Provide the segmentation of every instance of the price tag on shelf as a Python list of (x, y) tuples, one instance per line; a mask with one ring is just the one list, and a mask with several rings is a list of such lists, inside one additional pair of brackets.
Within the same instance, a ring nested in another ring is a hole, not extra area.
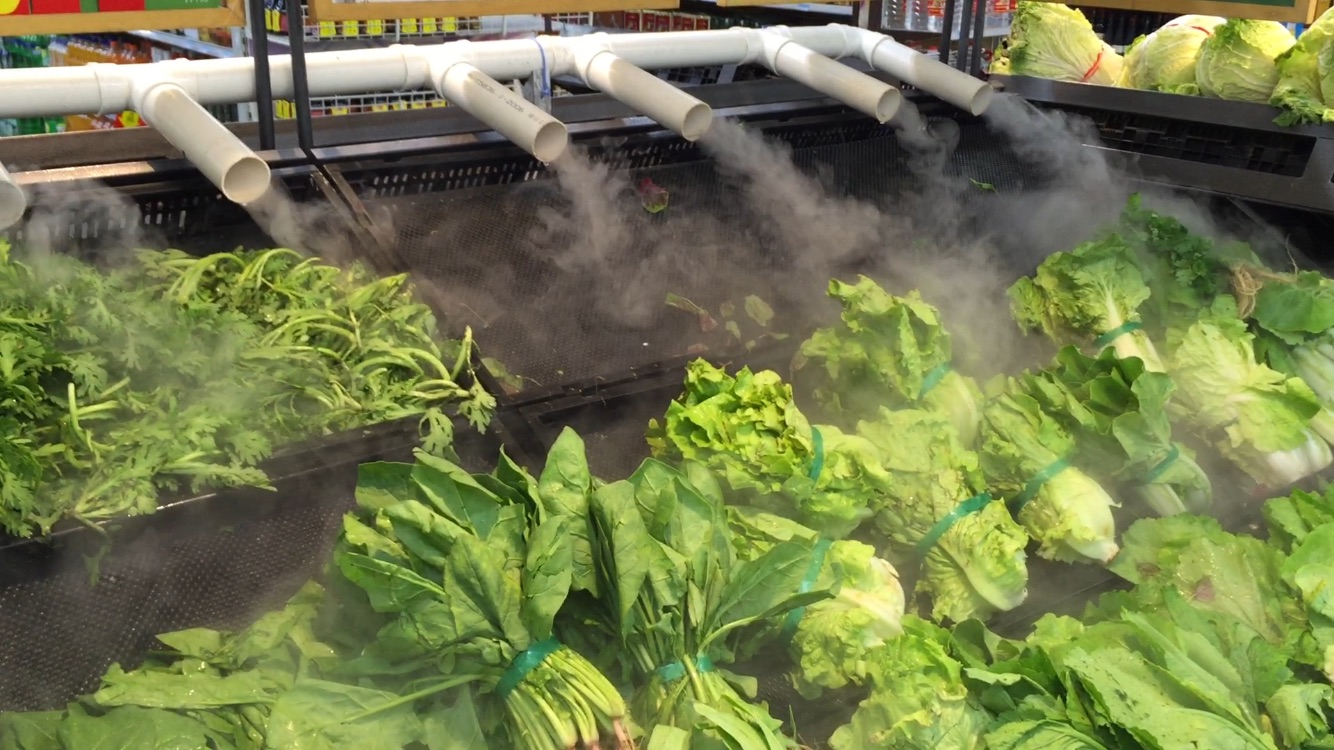
[(414, 35), (419, 33), (419, 26), (418, 19), (413, 18), (399, 20), (399, 28), (401, 33)]
[(321, 21), (319, 24), (318, 35), (322, 38), (331, 38), (337, 36), (337, 23), (330, 21)]
[(383, 36), (385, 29), (385, 22), (382, 20), (370, 20), (366, 22), (366, 33), (371, 36)]

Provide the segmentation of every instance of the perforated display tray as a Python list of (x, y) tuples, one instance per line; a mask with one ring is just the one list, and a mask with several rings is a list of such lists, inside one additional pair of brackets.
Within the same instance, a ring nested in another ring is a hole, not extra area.
[[(290, 449), (266, 464), (277, 491), (234, 489), (171, 502), (154, 514), (107, 524), (110, 552), (99, 562), (97, 579), (91, 581), (86, 557), (101, 548), (102, 536), (85, 528), (69, 529), (50, 540), (0, 541), (0, 711), (53, 709), (99, 686), (99, 678), (113, 661), (132, 667), (153, 647), (156, 634), (190, 627), (241, 628), (266, 611), (279, 607), (308, 579), (318, 576), (326, 563), (343, 514), (353, 507), (357, 465), (368, 460), (409, 460), (417, 441), (417, 420), (404, 420), (316, 441)], [(484, 434), (458, 424), (455, 448), (467, 468), (489, 470), (505, 437), (498, 425)]]
[[(673, 292), (715, 313), (723, 302), (757, 294), (775, 309), (781, 327), (785, 310), (801, 310), (824, 291), (817, 285), (791, 283), (814, 256), (887, 253), (881, 246), (843, 247), (813, 231), (812, 246), (793, 247), (774, 224), (773, 210), (761, 210), (695, 146), (673, 139), (627, 139), (607, 152), (609, 172), (628, 188), (613, 193), (600, 182), (588, 190), (608, 192), (585, 205), (574, 205), (541, 165), (517, 159), (443, 166), (439, 162), (348, 168), (343, 174), (381, 226), (389, 227), (395, 251), (410, 269), (440, 286), (447, 318), (474, 327), (486, 355), (499, 358), (523, 383), (523, 391), (542, 392), (587, 379), (614, 378), (647, 364), (686, 354), (701, 338), (697, 321), (664, 303)], [(923, 188), (906, 166), (907, 156), (891, 129), (855, 116), (807, 123), (761, 122), (753, 126), (790, 147), (798, 168), (819, 178), (834, 195), (890, 205), (919, 198)], [(1017, 190), (1040, 179), (1006, 150), (994, 148), (992, 137), (980, 123), (964, 123), (949, 169), (1001, 190)], [(642, 209), (634, 187), (646, 180), (669, 193), (669, 208), (656, 215)], [(946, 224), (958, 217), (935, 217)]]

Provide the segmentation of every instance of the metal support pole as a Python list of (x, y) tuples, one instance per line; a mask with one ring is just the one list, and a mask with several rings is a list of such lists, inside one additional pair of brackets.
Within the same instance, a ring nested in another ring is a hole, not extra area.
[(308, 156), (312, 155), (314, 144), (311, 108), (304, 44), (305, 38), (304, 11), (300, 0), (289, 0), (287, 9), (288, 21), (288, 34), (292, 63), (293, 87), (296, 111), (298, 141), (301, 148)]
[(960, 14), (960, 27), (958, 35), (958, 54), (953, 66), (962, 71), (967, 70), (971, 49), (973, 13), (974, 5), (979, 8), (984, 7), (983, 0), (960, 0), (962, 7)]
[(956, 12), (957, 0), (945, 0), (942, 22), (942, 35), (939, 50), (939, 61), (945, 64), (950, 64), (951, 58), (951, 52), (954, 42), (954, 17)]
[(256, 114), (259, 132), (259, 142), (260, 150), (271, 150), (275, 148), (274, 102), (272, 97), (269, 58), (268, 31), (265, 24), (266, 12), (265, 0), (248, 0), (247, 4), (248, 26), (251, 44), (251, 53), (254, 59), (254, 65), (256, 100)]
[(986, 39), (986, 0), (976, 0), (977, 5), (975, 10), (973, 36), (969, 54), (970, 61), (967, 70), (971, 75), (981, 77), (982, 49)]

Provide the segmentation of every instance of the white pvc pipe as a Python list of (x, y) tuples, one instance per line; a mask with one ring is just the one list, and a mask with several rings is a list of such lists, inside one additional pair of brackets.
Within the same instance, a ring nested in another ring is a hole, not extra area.
[(973, 115), (980, 115), (987, 109), (994, 95), (994, 89), (985, 82), (939, 61), (928, 58), (887, 36), (866, 30), (843, 27), (849, 31), (862, 32), (855, 35), (861, 43), (863, 59), (877, 69), (888, 73), (904, 83), (933, 94), (939, 98)]
[(564, 125), (536, 106), (485, 74), (469, 63), (456, 61), (452, 63), (443, 62), (430, 67), (437, 93), (447, 101), (460, 107), (545, 163), (551, 163), (564, 153), (568, 145), (568, 132)]
[(815, 90), (826, 94), (884, 123), (897, 112), (902, 102), (902, 96), (897, 89), (776, 34), (766, 34), (765, 58), (774, 72), (802, 83)]
[(708, 105), (664, 80), (604, 50), (596, 53), (580, 64), (578, 72), (586, 84), (613, 97), (680, 135), (687, 141), (696, 141), (707, 132), (713, 121), (712, 109)]
[[(307, 54), (308, 80), (312, 97), (418, 90), (432, 84), (428, 71), (433, 59), (467, 62), (498, 81), (526, 78), (545, 67), (550, 75), (577, 73), (576, 58), (605, 50), (642, 69), (760, 62), (769, 65), (764, 49), (775, 45), (769, 40), (776, 34), (821, 56), (837, 58), (857, 55), (876, 68), (971, 111), (984, 107), (989, 96), (986, 84), (901, 46), (884, 34), (838, 25), (781, 29), (739, 29), (611, 35), (602, 39), (593, 36), (448, 43), (430, 46), (397, 45), (385, 48)], [(132, 82), (143, 77), (172, 80), (203, 105), (254, 101), (253, 59), (233, 58), (133, 66), (107, 65), (0, 71), (0, 117), (34, 117), (113, 112), (128, 108)], [(290, 56), (270, 58), (273, 96), (288, 99), (294, 94)], [(826, 78), (814, 76), (817, 86)]]
[(172, 82), (159, 82), (135, 90), (133, 96), (135, 109), (174, 146), (180, 149), (191, 162), (232, 202), (243, 205), (251, 204), (265, 194), (270, 187), (270, 171), (268, 165), (188, 95), (184, 89)]
[(25, 212), (27, 204), (26, 195), (22, 188), (15, 183), (1, 163), (0, 166), (0, 229), (5, 229), (18, 223), (22, 218)]

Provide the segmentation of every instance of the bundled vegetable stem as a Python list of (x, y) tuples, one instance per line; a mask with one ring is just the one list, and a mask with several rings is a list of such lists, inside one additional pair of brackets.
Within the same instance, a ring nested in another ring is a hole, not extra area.
[(893, 410), (882, 408), (876, 420), (863, 422), (858, 431), (876, 446), (891, 480), (885, 501), (874, 520), (875, 528), (887, 537), (900, 565), (920, 565), (917, 593), (930, 597), (933, 618), (959, 621), (1013, 609), (1023, 602), (1027, 594), (1028, 571), (1025, 553), (1028, 537), (1001, 502), (992, 502), (979, 467), (978, 455), (964, 448), (950, 422), (941, 414), (916, 410)]
[(365, 523), (349, 517), (335, 558), (342, 576), (365, 591), (371, 609), (389, 616), (367, 654), (438, 663), (454, 674), (475, 674), (477, 686), (500, 702), (507, 720), (501, 723), (513, 748), (539, 750), (630, 748), (624, 701), (611, 683), (581, 656), (554, 639), (555, 619), (574, 583), (574, 539), (559, 501), (545, 502), (535, 479), (504, 457), (494, 474), (473, 476), (449, 462), (418, 451), (416, 465), (374, 464), (363, 466), (358, 496), (375, 512)]
[(1101, 485), (1069, 462), (1076, 446), (1072, 436), (1031, 397), (1023, 393), (1016, 382), (1010, 381), (1005, 392), (993, 399), (986, 409), (981, 457), (982, 468), (995, 493), (1007, 499), (1017, 520), (1040, 543), (1039, 554), (1049, 559), (1103, 563), (1113, 560), (1119, 549), (1115, 539), (1115, 523), (1111, 510), (1117, 504)]
[(1087, 472), (1102, 479), (1128, 484), (1159, 515), (1201, 511), (1209, 506), (1212, 496), (1211, 482), (1186, 448), (1173, 440), (1167, 408), (1176, 386), (1168, 375), (1146, 371), (1140, 359), (1121, 359), (1106, 351), (1096, 358), (1087, 357), (1073, 347), (1063, 347), (1051, 367), (1019, 377), (1018, 382), (1024, 393), (1038, 402), (1044, 411), (1062, 424), (1075, 438), (1074, 462)]

